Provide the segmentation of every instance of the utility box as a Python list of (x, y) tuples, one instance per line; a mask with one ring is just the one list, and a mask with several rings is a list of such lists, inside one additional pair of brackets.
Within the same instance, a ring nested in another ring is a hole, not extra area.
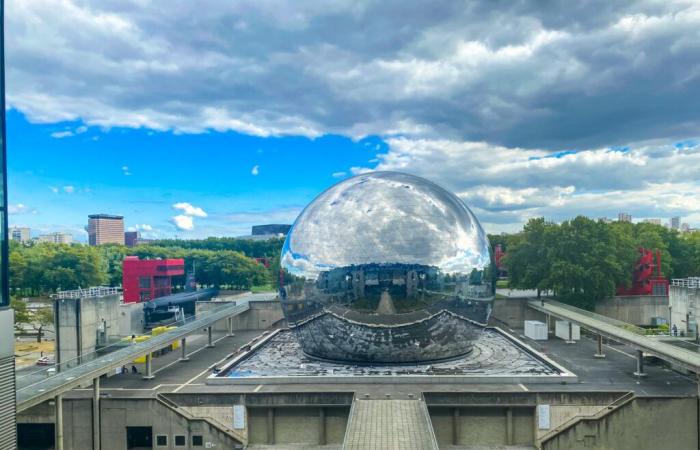
[(524, 321), (524, 335), (529, 338), (535, 340), (548, 340), (548, 334), (547, 325), (543, 322), (531, 320), (526, 320), (528, 321)]
[(569, 322), (570, 321), (556, 321), (555, 326), (555, 335), (560, 338), (569, 341), (575, 341), (580, 340), (580, 326)]

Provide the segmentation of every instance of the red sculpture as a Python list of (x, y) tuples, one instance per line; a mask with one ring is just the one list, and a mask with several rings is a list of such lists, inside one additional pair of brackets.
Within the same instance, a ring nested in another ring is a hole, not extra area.
[(618, 286), (616, 291), (618, 296), (634, 295), (668, 295), (669, 289), (669, 281), (661, 274), (661, 251), (656, 249), (654, 253), (649, 249), (639, 247), (638, 251), (641, 255), (635, 267), (631, 287), (622, 286)]

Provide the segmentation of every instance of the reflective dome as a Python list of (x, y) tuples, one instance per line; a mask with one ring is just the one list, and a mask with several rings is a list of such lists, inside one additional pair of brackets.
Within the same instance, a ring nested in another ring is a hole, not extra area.
[(415, 176), (393, 172), (373, 172), (344, 180), (325, 191), (309, 204), (296, 220), (286, 239), (281, 256), (280, 296), (285, 316), (306, 354), (318, 358), (365, 363), (406, 363), (450, 359), (467, 353), (489, 318), (495, 291), (495, 273), (489, 241), (475, 216), (455, 195), (429, 181)]

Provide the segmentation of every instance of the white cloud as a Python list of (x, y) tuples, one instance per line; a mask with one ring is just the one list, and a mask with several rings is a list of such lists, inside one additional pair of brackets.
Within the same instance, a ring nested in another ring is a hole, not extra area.
[(29, 208), (25, 205), (21, 203), (16, 203), (18, 204), (9, 204), (8, 207), (8, 213), (11, 214), (22, 214), (28, 212), (29, 212)]
[(122, 171), (125, 176), (130, 176), (131, 174), (128, 166), (125, 165), (121, 167)]
[(57, 194), (59, 192), (59, 188), (58, 187), (50, 186), (49, 185), (49, 189), (55, 194)]
[(347, 176), (347, 172), (343, 171), (338, 171), (340, 172), (334, 172), (332, 175), (333, 178), (343, 178)]
[(251, 169), (251, 173), (253, 176), (257, 176), (259, 173), (259, 167), (260, 166), (256, 165)]
[(70, 137), (80, 134), (84, 133), (89, 129), (85, 126), (80, 126), (72, 130), (67, 130), (59, 131), (51, 133), (51, 137), (59, 139)]
[(175, 226), (180, 230), (184, 230), (188, 231), (194, 229), (194, 224), (192, 216), (182, 215), (177, 215), (172, 217), (172, 221)]
[(207, 217), (207, 213), (200, 207), (196, 207), (186, 202), (180, 202), (172, 205), (173, 208), (182, 211), (184, 215), (196, 217)]
[(62, 187), (63, 191), (67, 193), (74, 193), (75, 191), (75, 187), (71, 185), (67, 185)]

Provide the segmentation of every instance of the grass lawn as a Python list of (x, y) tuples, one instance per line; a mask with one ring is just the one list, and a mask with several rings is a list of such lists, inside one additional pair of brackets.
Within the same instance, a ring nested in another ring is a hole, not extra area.
[(267, 285), (255, 286), (251, 287), (250, 291), (253, 293), (268, 292), (272, 292), (276, 291), (276, 288), (271, 284), (265, 284)]

